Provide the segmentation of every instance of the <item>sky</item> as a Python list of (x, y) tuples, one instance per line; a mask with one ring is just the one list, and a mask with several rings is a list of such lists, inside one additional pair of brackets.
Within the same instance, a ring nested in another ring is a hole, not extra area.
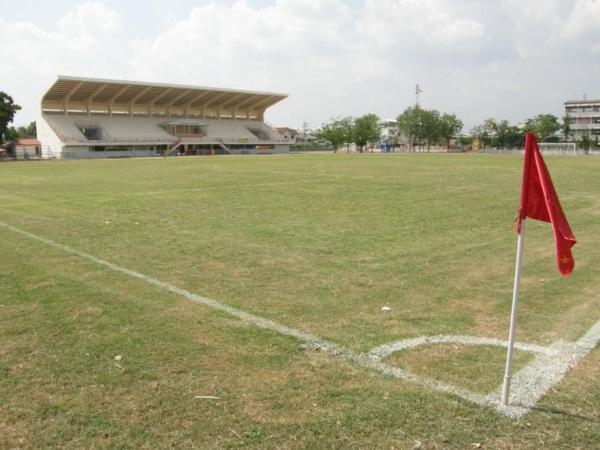
[(196, 0), (109, 0), (93, 2), (69, 0), (0, 0), (0, 90), (10, 94), (22, 108), (15, 118), (14, 125), (24, 125), (37, 118), (41, 97), (59, 75), (120, 79), (289, 93), (289, 98), (267, 110), (266, 121), (276, 126), (301, 127), (304, 122), (314, 128), (335, 117), (373, 113), (390, 120), (415, 103), (415, 84), (422, 86), (421, 107), (455, 114), (465, 122), (465, 131), (491, 117), (517, 123), (542, 112), (562, 116), (565, 99), (600, 99), (600, 0)]

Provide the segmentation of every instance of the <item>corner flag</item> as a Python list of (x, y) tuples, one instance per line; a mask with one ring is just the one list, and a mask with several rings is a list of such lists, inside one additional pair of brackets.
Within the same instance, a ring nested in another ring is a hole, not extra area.
[(563, 212), (549, 173), (539, 150), (535, 136), (531, 133), (527, 133), (526, 137), (523, 180), (518, 222), (519, 234), (522, 230), (522, 221), (527, 217), (551, 223), (554, 233), (557, 263), (559, 270), (564, 276), (568, 276), (574, 268), (574, 262), (571, 251), (576, 242), (574, 235)]
[(512, 368), (512, 360), (519, 293), (525, 225), (525, 218), (530, 218), (551, 223), (554, 233), (557, 262), (559, 270), (564, 276), (568, 276), (574, 268), (574, 262), (571, 251), (576, 242), (575, 238), (563, 212), (549, 173), (539, 150), (536, 138), (532, 133), (526, 133), (524, 167), (518, 221), (518, 241), (512, 304), (506, 365), (502, 395), (502, 404), (508, 406)]

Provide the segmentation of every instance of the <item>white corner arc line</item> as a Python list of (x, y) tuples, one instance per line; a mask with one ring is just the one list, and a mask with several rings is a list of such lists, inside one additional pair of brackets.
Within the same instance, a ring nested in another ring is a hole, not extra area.
[[(509, 345), (507, 341), (491, 338), (471, 336), (453, 335), (437, 335), (433, 336), (423, 336), (401, 340), (376, 347), (368, 353), (376, 359), (382, 359), (398, 351), (410, 349), (423, 345), (440, 344), (452, 344), (450, 343), (469, 345), (482, 345), (502, 347), (506, 348)], [(517, 342), (513, 345), (517, 349), (529, 352), (551, 355), (555, 355), (557, 353), (555, 349), (539, 345)]]
[[(559, 381), (576, 361), (591, 351), (600, 340), (600, 321), (589, 330), (587, 334), (575, 343), (563, 343), (558, 349), (554, 346), (547, 348), (530, 344), (520, 344), (521, 348), (539, 354), (533, 365), (542, 357), (555, 361), (562, 356), (566, 362), (554, 371), (554, 376), (537, 389), (517, 406), (503, 407), (497, 398), (497, 393), (492, 393), (486, 396), (446, 383), (417, 375), (403, 369), (385, 364), (381, 360), (385, 355), (403, 349), (401, 343), (409, 341), (414, 342), (430, 339), (430, 343), (434, 343), (431, 339), (454, 338), (450, 336), (439, 336), (415, 338), (396, 342), (377, 347), (369, 353), (360, 353), (332, 342), (242, 310), (210, 298), (198, 295), (147, 275), (131, 270), (49, 239), (37, 235), (1, 221), (0, 226), (13, 232), (101, 265), (192, 301), (226, 313), (253, 324), (260, 328), (267, 329), (297, 339), (315, 350), (322, 350), (356, 363), (365, 368), (377, 371), (384, 375), (423, 385), (429, 389), (452, 394), (479, 405), (492, 407), (497, 411), (510, 417), (517, 418), (530, 410), (541, 396), (545, 394), (553, 384)], [(475, 338), (467, 336), (458, 336), (456, 340), (466, 344), (471, 340), (485, 339), (487, 345), (501, 345), (502, 341), (485, 338)], [(543, 366), (530, 368), (536, 374), (547, 367)], [(527, 366), (522, 372), (528, 370), (531, 366)], [(515, 374), (516, 382), (519, 374)], [(394, 346), (400, 347), (393, 351)]]

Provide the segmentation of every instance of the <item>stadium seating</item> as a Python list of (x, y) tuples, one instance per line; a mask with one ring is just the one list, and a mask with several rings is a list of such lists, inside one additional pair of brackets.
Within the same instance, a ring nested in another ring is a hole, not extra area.
[(216, 154), (261, 154), (289, 152), (289, 142), (281, 137), (277, 131), (264, 122), (265, 111), (287, 97), (287, 94), (130, 81), (59, 76), (41, 100), (41, 115), (37, 122), (38, 138), (46, 153), (60, 157), (79, 158)]
[[(67, 115), (56, 113), (47, 113), (43, 115), (55, 131), (64, 141), (81, 142), (88, 141), (79, 129), (83, 127), (99, 127), (102, 131), (100, 140), (110, 142), (174, 142), (177, 137), (168, 133), (161, 125), (169, 120), (164, 117), (153, 117), (114, 115), (116, 116), (102, 115), (72, 114)], [(202, 119), (205, 142), (212, 139), (228, 142), (247, 142), (254, 143), (269, 140), (281, 140), (280, 136), (270, 127), (261, 121), (222, 119)]]

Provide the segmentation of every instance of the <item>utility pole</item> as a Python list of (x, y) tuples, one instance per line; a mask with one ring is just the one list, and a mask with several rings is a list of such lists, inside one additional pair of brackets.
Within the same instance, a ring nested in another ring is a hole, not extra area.
[(423, 92), (418, 83), (417, 83), (415, 88), (416, 100), (416, 104), (415, 106), (417, 109), (420, 108), (419, 97), (419, 95)]
[(305, 150), (306, 148), (306, 143), (307, 145), (306, 138), (308, 130), (308, 124), (306, 120), (306, 118), (303, 122), (302, 126), (303, 138), (303, 145)]

